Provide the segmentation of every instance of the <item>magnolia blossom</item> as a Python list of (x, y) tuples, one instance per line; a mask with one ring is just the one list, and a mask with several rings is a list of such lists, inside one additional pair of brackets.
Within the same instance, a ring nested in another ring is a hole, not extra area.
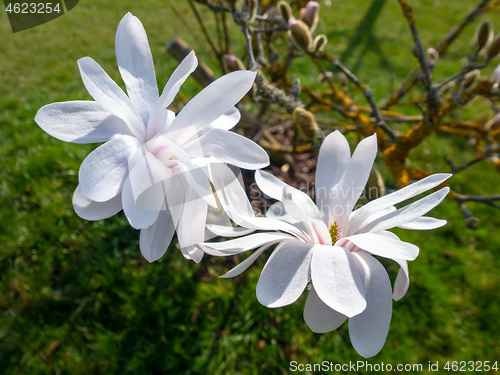
[(105, 142), (88, 155), (79, 169), (79, 185), (74, 194), (73, 202), (76, 213), (83, 218), (90, 220), (105, 219), (123, 210), (132, 227), (141, 229), (140, 240), (141, 252), (148, 261), (154, 261), (163, 256), (176, 230), (181, 250), (185, 257), (199, 262), (203, 253), (193, 245), (203, 241), (208, 206), (217, 207), (214, 191), (241, 190), (241, 185), (233, 183), (239, 171), (229, 168), (228, 164), (247, 169), (259, 169), (269, 164), (268, 156), (262, 148), (248, 139), (229, 131), (240, 119), (240, 113), (235, 106), (253, 85), (255, 72), (239, 71), (227, 75), (212, 83), (191, 100), (177, 115), (168, 108), (185, 80), (197, 66), (197, 59), (193, 51), (186, 57), (174, 72), (160, 95), (158, 89), (152, 57), (144, 28), (137, 18), (128, 13), (119, 23), (115, 42), (118, 67), (126, 87), (126, 94), (92, 58), (86, 57), (78, 61), (83, 83), (95, 101), (74, 101), (49, 104), (40, 109), (35, 119), (39, 126), (50, 135), (67, 142), (80, 143)]
[[(377, 152), (377, 144), (375, 134), (361, 141), (351, 157), (348, 141), (337, 131), (326, 137), (319, 152), (315, 184), (316, 204), (303, 192), (289, 186), (268, 173), (256, 171), (256, 183), (265, 194), (279, 201), (270, 207), (265, 217), (246, 216), (233, 212), (231, 216), (240, 227), (209, 226), (213, 232), (222, 236), (246, 236), (224, 242), (200, 244), (201, 248), (207, 253), (218, 256), (238, 254), (254, 248), (258, 250), (222, 277), (233, 277), (244, 271), (263, 252), (273, 244), (278, 244), (265, 264), (257, 285), (257, 298), (265, 306), (278, 307), (290, 304), (297, 300), (310, 282), (310, 289), (304, 309), (304, 319), (313, 332), (327, 332), (337, 328), (349, 318), (349, 332), (352, 343), (357, 352), (365, 357), (371, 357), (381, 351), (387, 337), (392, 311), (392, 299), (398, 300), (403, 297), (409, 285), (407, 260), (415, 260), (419, 251), (418, 246), (402, 241), (388, 229), (395, 227), (418, 230), (437, 228), (445, 224), (445, 220), (422, 216), (440, 203), (450, 190), (446, 187), (397, 210), (395, 205), (437, 186), (449, 178), (451, 174), (435, 174), (395, 192), (372, 201), (353, 211), (354, 207), (365, 187)], [(373, 255), (395, 260), (401, 266), (393, 290), (386, 270)]]

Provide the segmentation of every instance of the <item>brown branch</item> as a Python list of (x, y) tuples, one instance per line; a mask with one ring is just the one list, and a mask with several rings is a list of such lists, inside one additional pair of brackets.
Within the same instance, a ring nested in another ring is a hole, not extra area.
[(468, 162), (458, 165), (457, 165), (451, 160), (445, 157), (445, 161), (450, 165), (451, 173), (455, 174), (467, 169), (471, 166), (487, 158), (495, 153), (500, 152), (500, 145), (490, 145), (485, 148), (482, 152)]

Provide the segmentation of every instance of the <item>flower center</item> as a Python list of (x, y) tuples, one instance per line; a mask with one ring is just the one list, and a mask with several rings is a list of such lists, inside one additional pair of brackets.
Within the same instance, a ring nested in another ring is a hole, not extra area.
[(333, 221), (335, 222), (330, 226), (329, 232), (332, 240), (333, 245), (334, 244), (340, 239), (340, 229), (338, 224), (337, 221)]

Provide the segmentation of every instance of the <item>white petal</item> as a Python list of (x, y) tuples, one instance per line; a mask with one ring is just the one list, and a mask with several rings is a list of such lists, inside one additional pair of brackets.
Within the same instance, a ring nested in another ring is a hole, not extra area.
[(408, 265), (406, 260), (398, 259), (394, 259), (400, 266), (396, 279), (394, 284), (393, 299), (397, 301), (404, 297), (409, 287), (409, 272)]
[(219, 277), (224, 278), (230, 278), (235, 277), (239, 275), (251, 266), (260, 255), (267, 249), (272, 245), (266, 245), (261, 247), (255, 251), (243, 261), (226, 273), (223, 275)]
[(211, 129), (199, 139), (200, 144), (204, 156), (211, 156), (221, 161), (241, 168), (253, 170), (265, 167), (269, 164), (269, 156), (259, 145), (247, 138), (233, 132), (219, 129)]
[(131, 226), (136, 229), (142, 229), (147, 228), (153, 225), (157, 219), (160, 212), (161, 207), (155, 210), (143, 209), (137, 206), (135, 198), (133, 193), (133, 189), (131, 184), (131, 180), (128, 176), (123, 186), (122, 195), (122, 202), (123, 210)]
[(230, 130), (239, 122), (241, 118), (241, 114), (237, 107), (233, 107), (226, 112), (211, 123), (208, 128), (217, 128), (223, 130)]
[(237, 254), (259, 247), (272, 244), (289, 239), (293, 239), (292, 236), (280, 233), (257, 233), (235, 239), (222, 242), (203, 243), (199, 245), (204, 252), (215, 256), (227, 256)]
[(218, 79), (205, 88), (189, 102), (186, 105), (177, 116), (167, 131), (172, 132), (179, 145), (182, 144), (192, 136), (208, 126), (215, 120), (234, 107), (252, 87), (256, 74), (255, 72), (242, 70), (230, 73)]
[[(207, 218), (207, 203), (202, 199), (196, 196), (194, 192), (189, 190), (185, 192), (185, 200), (182, 211), (177, 230), (177, 234), (180, 248), (182, 249), (186, 248), (193, 260), (198, 263), (201, 259), (203, 252), (193, 246), (204, 241), (205, 226)], [(195, 260), (192, 255), (198, 255)]]
[(128, 95), (136, 111), (141, 117), (144, 123), (147, 124), (150, 116), (158, 100), (159, 96), (153, 61), (146, 33), (142, 24), (139, 19), (127, 13), (120, 22), (116, 34), (115, 42), (116, 56), (119, 69), (127, 90)]
[(304, 223), (307, 231), (308, 231), (313, 241), (311, 242), (315, 243), (332, 246), (332, 239), (329, 230), (323, 221), (313, 219), (307, 223)]
[(125, 122), (132, 133), (141, 141), (145, 141), (146, 135), (146, 127), (142, 119), (133, 108), (130, 100), (122, 90), (91, 57), (86, 57), (78, 60), (78, 64), (83, 82), (89, 93), (103, 109), (120, 118)]
[(205, 166), (205, 168), (201, 168), (197, 166), (189, 166), (182, 163), (178, 163), (181, 171), (178, 175), (182, 177), (186, 181), (186, 185), (196, 193), (194, 199), (201, 198), (212, 207), (217, 207), (216, 199), (213, 193), (212, 187), (208, 178), (208, 171)]
[[(338, 131), (334, 131), (325, 138), (320, 148), (316, 170), (315, 187), (315, 197), (318, 208), (328, 207), (332, 204), (331, 199), (331, 189), (338, 184), (345, 172), (350, 159), (350, 150), (349, 145), (345, 137)], [(326, 221), (330, 221), (330, 217), (325, 217)]]
[(312, 245), (295, 240), (281, 242), (276, 248), (266, 263), (263, 269), (258, 282), (256, 290), (257, 298), (262, 305), (269, 307), (280, 307), (291, 304), (297, 300), (305, 289), (310, 278), (310, 265), (312, 253)]
[(447, 224), (447, 221), (445, 220), (428, 217), (423, 216), (415, 220), (399, 226), (400, 228), (414, 230), (426, 230), (435, 229), (443, 226)]
[(309, 196), (301, 191), (293, 188), (287, 185), (283, 190), (283, 195), (281, 201), (282, 201), (286, 211), (292, 218), (298, 221), (308, 221), (313, 220), (322, 221), (322, 217), (317, 207)]
[(128, 160), (136, 151), (141, 146), (137, 139), (133, 137), (120, 135), (114, 137), (109, 141), (100, 146), (88, 155), (82, 163), (79, 172), (79, 182), (82, 195), (92, 200), (99, 202), (103, 202), (109, 200), (117, 195), (122, 189), (125, 180), (128, 174)]
[(375, 255), (392, 259), (396, 258), (398, 259), (413, 260), (419, 255), (419, 248), (416, 246), (410, 243), (380, 235), (375, 233), (365, 233), (343, 238), (350, 241), (360, 248)]
[(36, 115), (35, 120), (40, 127), (50, 135), (56, 138), (67, 142), (78, 143), (95, 143), (108, 141), (112, 136), (120, 134), (127, 135), (132, 135), (124, 122), (118, 117), (104, 110), (97, 102), (91, 101), (69, 101), (49, 104), (41, 108)]
[(167, 249), (173, 237), (175, 231), (176, 223), (175, 224), (169, 211), (164, 210), (160, 212), (155, 224), (140, 231), (140, 249), (142, 254), (147, 261), (152, 262), (157, 260), (163, 256)]
[(348, 317), (332, 309), (321, 300), (317, 294), (313, 286), (309, 292), (305, 305), (303, 315), (306, 323), (313, 332), (320, 333), (326, 333), (335, 330), (343, 324)]
[(163, 134), (166, 130), (168, 125), (166, 122), (167, 114), (165, 113), (177, 94), (181, 86), (192, 72), (196, 69), (198, 62), (194, 51), (191, 51), (182, 61), (171, 76), (163, 90), (162, 94), (156, 105), (152, 115), (149, 120), (147, 127), (148, 140), (155, 136), (157, 134)]
[(255, 231), (256, 230), (242, 227), (230, 227), (218, 225), (208, 224), (206, 226), (210, 231), (218, 236), (227, 237), (236, 237), (246, 235), (251, 233)]
[(260, 170), (256, 170), (255, 175), (255, 180), (261, 191), (268, 196), (273, 199), (281, 201), (283, 196), (283, 191), (285, 187), (290, 186), (287, 184), (268, 172)]
[(348, 234), (354, 233), (362, 223), (364, 221), (373, 214), (402, 202), (408, 199), (418, 195), (439, 185), (452, 176), (451, 174), (434, 174), (394, 192), (392, 193), (369, 202), (365, 205), (352, 213), (349, 222), (349, 227), (352, 227)]
[(363, 229), (364, 232), (377, 232), (385, 229), (389, 229), (398, 226), (411, 222), (419, 218), (438, 205), (447, 195), (450, 189), (446, 187), (421, 199), (395, 211), (381, 217), (367, 225)]
[[(331, 193), (329, 202), (331, 206), (329, 208), (330, 213), (329, 218), (337, 221), (341, 229), (346, 228), (349, 216), (354, 206), (358, 200), (365, 187), (375, 159), (377, 151), (377, 145), (376, 134), (364, 139), (359, 143), (352, 156), (349, 162), (346, 170), (339, 183)], [(324, 206), (321, 211), (325, 212)]]
[(90, 221), (105, 219), (114, 215), (122, 210), (121, 199), (121, 195), (119, 194), (107, 201), (103, 202), (96, 202), (89, 199), (84, 196), (80, 194), (80, 187), (78, 186), (75, 191), (73, 197), (73, 204), (75, 211), (79, 217)]
[(350, 252), (342, 247), (321, 245), (314, 245), (311, 266), (311, 273), (313, 285), (320, 299), (331, 308), (344, 315), (351, 317), (360, 313), (365, 309), (366, 305), (365, 297), (362, 283)]
[(349, 335), (353, 346), (360, 355), (366, 358), (374, 356), (382, 349), (388, 334), (392, 313), (392, 292), (390, 280), (383, 266), (374, 258), (368, 254), (363, 252), (353, 253), (353, 258), (362, 280), (365, 292), (366, 300), (366, 309), (360, 314), (349, 319)]

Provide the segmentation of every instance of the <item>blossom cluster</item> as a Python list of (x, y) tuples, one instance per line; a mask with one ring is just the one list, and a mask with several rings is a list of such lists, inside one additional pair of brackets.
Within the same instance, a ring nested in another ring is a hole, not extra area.
[[(187, 258), (199, 262), (205, 253), (215, 256), (228, 256), (254, 250), (250, 256), (222, 277), (233, 277), (243, 272), (266, 250), (274, 247), (257, 283), (257, 299), (264, 305), (272, 308), (293, 304), (308, 289), (304, 312), (305, 323), (315, 332), (330, 332), (349, 319), (349, 334), (355, 350), (365, 358), (377, 354), (385, 343), (392, 315), (392, 301), (404, 297), (409, 285), (408, 261), (416, 259), (419, 248), (402, 240), (387, 230), (396, 227), (417, 230), (433, 229), (444, 225), (446, 221), (423, 216), (442, 201), (449, 191), (447, 186), (401, 208), (395, 206), (443, 183), (450, 174), (436, 174), (354, 209), (367, 182), (377, 151), (377, 142), (375, 134), (361, 141), (352, 155), (346, 138), (338, 131), (329, 134), (322, 143), (318, 157), (315, 186), (316, 203), (305, 193), (290, 186), (261, 169), (269, 164), (268, 154), (256, 143), (230, 130), (240, 121), (240, 112), (235, 106), (251, 88), (256, 74), (245, 70), (234, 71), (213, 82), (197, 95), (177, 114), (168, 109), (184, 82), (197, 66), (197, 57), (192, 51), (174, 71), (160, 95), (146, 33), (140, 21), (129, 13), (120, 22), (116, 35), (116, 57), (120, 73), (126, 87), (125, 93), (92, 58), (86, 57), (78, 61), (83, 83), (94, 101), (73, 101), (49, 104), (40, 109), (35, 119), (39, 126), (50, 135), (67, 142), (80, 143), (103, 143), (87, 156), (78, 172), (79, 185), (74, 193), (73, 204), (77, 214), (86, 220), (102, 220), (123, 210), (131, 226), (140, 230), (140, 251), (150, 263), (162, 257), (176, 233), (181, 252)], [(254, 170), (257, 184), (263, 193), (276, 201), (263, 216), (255, 216), (240, 177), (240, 168)], [(206, 224), (210, 208), (221, 208), (236, 225)], [(400, 269), (393, 287), (385, 269), (376, 257), (392, 259), (399, 264)], [(234, 238), (223, 242), (206, 242), (205, 232), (206, 226), (214, 235)]]

